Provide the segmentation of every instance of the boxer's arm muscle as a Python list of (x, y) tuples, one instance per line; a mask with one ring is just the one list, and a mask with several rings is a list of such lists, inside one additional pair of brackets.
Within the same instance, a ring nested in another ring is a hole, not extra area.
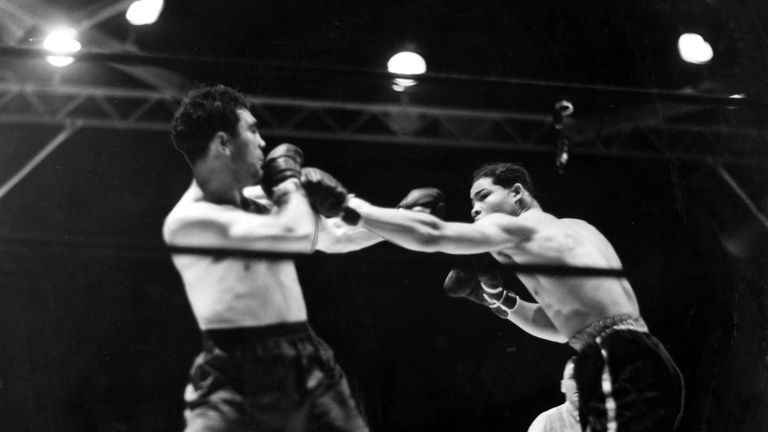
[(339, 218), (326, 218), (318, 215), (318, 229), (319, 227), (316, 249), (328, 253), (344, 253), (362, 249), (383, 241), (381, 237), (371, 232), (360, 226), (350, 226), (344, 222)]
[(353, 199), (349, 204), (362, 215), (362, 223), (365, 228), (386, 239), (409, 249), (427, 252), (442, 252), (456, 254), (473, 254), (499, 250), (512, 247), (531, 238), (535, 232), (535, 227), (512, 216), (500, 214), (492, 214), (475, 223), (444, 222), (436, 217), (418, 212), (407, 212), (373, 206), (361, 200)]

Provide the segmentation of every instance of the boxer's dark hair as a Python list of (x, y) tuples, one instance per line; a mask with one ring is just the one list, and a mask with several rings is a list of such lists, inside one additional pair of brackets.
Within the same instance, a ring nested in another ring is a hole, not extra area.
[(525, 168), (518, 164), (514, 163), (498, 162), (487, 163), (474, 171), (472, 178), (473, 183), (482, 178), (486, 177), (491, 179), (494, 184), (507, 188), (512, 187), (515, 183), (519, 183), (532, 195), (534, 195), (534, 187), (529, 174)]
[(220, 84), (212, 86), (201, 87), (191, 91), (182, 101), (181, 105), (174, 115), (171, 128), (171, 136), (174, 146), (183, 153), (187, 160), (191, 164), (205, 155), (208, 143), (217, 132), (222, 131), (232, 134), (236, 134), (239, 120), (237, 110), (241, 108), (248, 109), (249, 105), (245, 97), (236, 90)]

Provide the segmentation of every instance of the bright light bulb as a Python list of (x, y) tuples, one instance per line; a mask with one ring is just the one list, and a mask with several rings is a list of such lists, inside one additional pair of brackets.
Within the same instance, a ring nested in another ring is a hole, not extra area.
[(396, 78), (393, 80), (395, 84), (404, 87), (409, 87), (417, 84), (417, 81), (412, 79), (404, 78)]
[(75, 61), (74, 57), (68, 56), (46, 56), (46, 60), (50, 64), (56, 67), (62, 67), (70, 65)]
[[(746, 95), (743, 93), (736, 93), (738, 94), (733, 94), (728, 97), (730, 98), (737, 99), (741, 99), (746, 98)], [(737, 107), (735, 106), (728, 106), (726, 108), (730, 109), (734, 109)]]
[(426, 63), (423, 57), (413, 52), (406, 52), (408, 51), (398, 53), (391, 57), (387, 64), (388, 70), (391, 73), (403, 75), (416, 75), (426, 73)]
[[(67, 54), (74, 53), (80, 50), (82, 46), (80, 42), (76, 39), (76, 30), (69, 28), (55, 30), (49, 33), (43, 42), (43, 48), (54, 52), (58, 54)], [(69, 56), (47, 56), (46, 59), (51, 65), (58, 67), (63, 67), (73, 63), (75, 58)]]
[(79, 51), (81, 48), (81, 43), (76, 40), (76, 34), (75, 29), (67, 28), (65, 29), (60, 29), (52, 31), (43, 41), (43, 47), (48, 50), (63, 54), (68, 53), (73, 53)]
[(678, 42), (678, 48), (681, 58), (688, 63), (697, 64), (707, 64), (713, 57), (713, 51), (709, 43), (700, 35), (693, 33), (685, 33), (680, 36)]
[(164, 5), (164, 0), (138, 0), (131, 4), (126, 12), (126, 18), (132, 25), (145, 25), (152, 24), (157, 21)]

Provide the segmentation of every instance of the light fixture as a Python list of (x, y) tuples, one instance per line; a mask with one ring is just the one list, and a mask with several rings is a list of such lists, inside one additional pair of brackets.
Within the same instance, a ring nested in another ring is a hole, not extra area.
[(570, 137), (564, 132), (565, 118), (574, 113), (574, 105), (569, 100), (560, 100), (555, 103), (553, 115), (553, 125), (557, 134), (556, 142), (555, 163), (559, 173), (563, 174), (570, 159), (571, 144)]
[(556, 153), (555, 163), (559, 173), (563, 174), (566, 166), (569, 161), (570, 157), (571, 142), (569, 137), (565, 135), (562, 135), (557, 138)]
[[(398, 53), (391, 57), (387, 64), (388, 72), (399, 75), (420, 75), (426, 73), (426, 63), (423, 57), (416, 53), (408, 51), (404, 51)], [(393, 79), (393, 83), (392, 88), (397, 91), (404, 91), (408, 88), (417, 84), (416, 79), (410, 78), (399, 77)]]
[[(733, 94), (729, 96), (729, 98), (736, 99), (741, 99), (746, 98), (746, 95), (743, 93), (736, 93), (738, 94)], [(738, 107), (736, 106), (730, 105), (725, 108), (729, 109), (734, 109)]]
[(130, 5), (126, 12), (126, 19), (132, 24), (137, 26), (153, 24), (159, 17), (164, 5), (164, 0), (137, 0)]
[(76, 31), (71, 28), (62, 28), (50, 32), (43, 42), (43, 48), (59, 55), (46, 56), (46, 60), (52, 65), (58, 67), (64, 67), (74, 62), (74, 57), (63, 54), (71, 54), (77, 52), (81, 49), (82, 45), (76, 38)]
[(681, 58), (688, 63), (697, 64), (707, 64), (713, 57), (713, 51), (710, 45), (701, 35), (694, 33), (683, 33), (678, 40), (678, 50)]

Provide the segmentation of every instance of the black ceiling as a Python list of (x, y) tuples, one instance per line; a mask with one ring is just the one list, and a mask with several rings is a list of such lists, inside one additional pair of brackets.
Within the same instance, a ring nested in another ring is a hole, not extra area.
[[(429, 72), (464, 74), (476, 77), (501, 77), (666, 89), (697, 86), (705, 79), (734, 79), (739, 58), (750, 56), (739, 32), (753, 32), (753, 26), (747, 19), (748, 8), (736, 12), (716, 6), (705, 0), (660, 1), (638, 0), (629, 2), (548, 0), (533, 2), (512, 2), (497, 0), (470, 2), (426, 0), (413, 1), (289, 0), (279, 2), (236, 0), (221, 2), (201, 0), (167, 1), (159, 20), (151, 26), (135, 27), (128, 24), (122, 13), (108, 14), (81, 32), (85, 50), (125, 51), (129, 47), (144, 53), (215, 58), (321, 68), (384, 71), (390, 55), (407, 48), (425, 56)], [(34, 45), (50, 24), (67, 22), (76, 27), (115, 2), (53, 1), (34, 0), (17, 4), (46, 20), (20, 28), (26, 31), (6, 31), (6, 43)], [(715, 60), (705, 67), (683, 64), (675, 50), (678, 35), (693, 31), (703, 34), (715, 48)], [(103, 37), (111, 39), (111, 47), (105, 46)]]
[(575, 2), (547, 0), (534, 2), (482, 1), (478, 2), (404, 1), (311, 1), (292, 0), (275, 2), (239, 0), (223, 2), (195, 1), (168, 1), (159, 21), (154, 25), (139, 29), (129, 26), (121, 15), (98, 25), (99, 29), (120, 39), (133, 41), (144, 52), (281, 62), (291, 64), (383, 70), (390, 55), (402, 49), (412, 49), (425, 56), (430, 71), (463, 73), (481, 76), (501, 76), (547, 80), (672, 88), (695, 84), (696, 71), (683, 65), (676, 52), (676, 39), (683, 31), (699, 31), (712, 41), (722, 61), (733, 58), (734, 42), (722, 11), (702, 0), (669, 2), (649, 1), (618, 2), (606, 1)]

